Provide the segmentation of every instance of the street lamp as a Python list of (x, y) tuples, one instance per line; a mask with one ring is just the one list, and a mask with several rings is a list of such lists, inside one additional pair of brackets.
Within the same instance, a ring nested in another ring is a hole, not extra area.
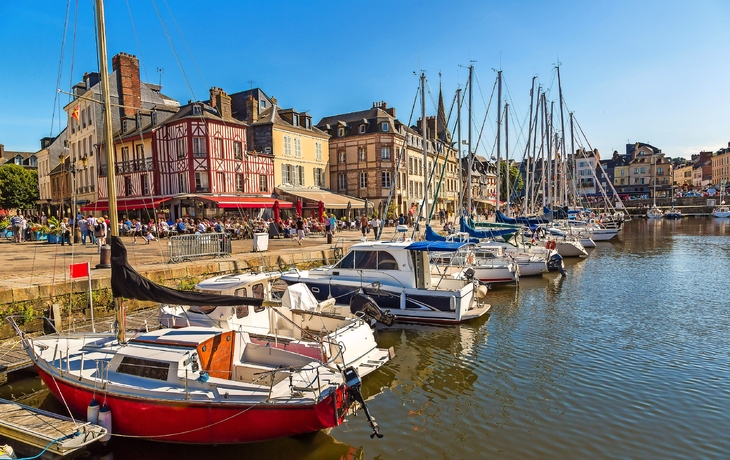
[[(73, 239), (76, 240), (77, 237), (76, 232), (78, 227), (77, 226), (78, 215), (77, 210), (77, 196), (76, 177), (76, 173), (80, 170), (85, 170), (87, 166), (88, 162), (88, 157), (85, 155), (79, 158), (82, 163), (82, 167), (78, 169), (75, 161), (70, 163), (68, 172), (70, 172), (73, 178), (72, 185), (72, 204), (71, 208), (72, 228)], [(63, 154), (58, 157), (63, 161), (64, 156)]]

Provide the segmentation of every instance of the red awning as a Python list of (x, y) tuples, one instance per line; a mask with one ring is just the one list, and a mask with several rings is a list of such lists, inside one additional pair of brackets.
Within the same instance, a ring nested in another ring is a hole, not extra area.
[[(159, 205), (172, 199), (168, 197), (161, 197), (153, 198), (139, 198), (117, 199), (117, 209), (120, 211), (126, 210), (147, 209), (155, 209), (159, 207)], [(85, 205), (80, 208), (81, 212), (108, 211), (109, 205), (108, 201), (99, 201)]]
[[(275, 200), (277, 199), (264, 197), (250, 197), (228, 196), (199, 196), (194, 199), (200, 199), (215, 202), (219, 208), (237, 208), (273, 208)], [(279, 208), (292, 208), (292, 203), (284, 201), (279, 201)]]

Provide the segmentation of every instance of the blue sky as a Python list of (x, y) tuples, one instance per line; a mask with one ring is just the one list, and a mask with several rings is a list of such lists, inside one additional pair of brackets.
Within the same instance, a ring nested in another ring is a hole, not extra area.
[[(310, 112), (315, 122), (325, 116), (367, 109), (377, 100), (396, 107), (398, 118), (407, 123), (419, 84), (415, 73), (424, 70), (429, 81), (428, 114), (434, 114), (440, 78), (447, 109), (458, 86), (464, 87), (469, 63), (473, 60), (478, 81), (474, 89), (475, 130), (479, 130), (496, 77), (495, 69), (503, 69), (505, 98), (510, 104), (510, 151), (521, 151), (524, 147), (531, 80), (534, 75), (549, 92), (548, 101), (559, 99), (554, 65), (560, 61), (563, 96), (590, 143), (606, 158), (613, 149), (623, 153), (627, 142), (648, 142), (674, 158), (728, 146), (730, 59), (730, 2), (725, 0), (667, 1), (488, 1), (250, 2), (246, 1), (122, 0), (106, 3), (108, 56), (124, 51), (140, 57), (143, 80), (158, 83), (161, 75), (164, 93), (183, 102), (207, 99), (210, 86), (218, 86), (231, 93), (259, 86), (282, 106)], [(79, 1), (77, 21), (73, 1), (61, 60), (67, 2), (40, 0), (32, 2), (0, 2), (0, 58), (0, 142), (9, 150), (37, 151), (40, 137), (57, 134), (66, 121), (64, 115), (59, 129), (58, 103), (53, 124), (56, 87), (66, 91), (88, 71), (98, 70), (91, 1)], [(478, 154), (491, 156), (495, 133), (493, 108)], [(60, 95), (61, 107), (68, 102), (68, 96)]]

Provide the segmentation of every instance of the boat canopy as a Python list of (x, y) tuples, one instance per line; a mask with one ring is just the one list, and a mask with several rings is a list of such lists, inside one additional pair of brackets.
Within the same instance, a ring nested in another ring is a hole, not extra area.
[(494, 238), (500, 236), (505, 236), (514, 234), (517, 231), (513, 228), (495, 228), (493, 229), (489, 228), (485, 228), (477, 230), (473, 228), (467, 223), (466, 219), (462, 217), (460, 224), (460, 231), (466, 233), (471, 237), (476, 238)]
[(455, 252), (460, 248), (469, 243), (463, 242), (430, 241), (421, 241), (419, 242), (415, 242), (406, 247), (406, 249), (415, 251), (444, 252)]

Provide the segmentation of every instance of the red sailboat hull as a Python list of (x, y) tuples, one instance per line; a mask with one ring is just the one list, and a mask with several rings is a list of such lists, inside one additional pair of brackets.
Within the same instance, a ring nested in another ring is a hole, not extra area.
[[(316, 403), (310, 405), (262, 404), (257, 405), (216, 402), (171, 401), (144, 397), (136, 397), (98, 392), (96, 396), (100, 403), (106, 403), (112, 413), (112, 433), (131, 437), (136, 437), (162, 442), (209, 444), (229, 444), (255, 442), (317, 431), (337, 426), (342, 422), (350, 403), (349, 394), (344, 386), (339, 386), (336, 391)], [(66, 403), (74, 414), (85, 418), (87, 407), (93, 396), (93, 388), (53, 377), (40, 367), (36, 366), (42, 379), (56, 398)]]

